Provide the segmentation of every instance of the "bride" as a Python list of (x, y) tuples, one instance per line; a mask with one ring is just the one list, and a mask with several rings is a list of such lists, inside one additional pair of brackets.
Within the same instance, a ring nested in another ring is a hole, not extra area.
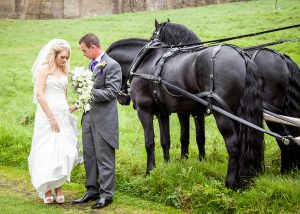
[(41, 50), (32, 68), (34, 85), (34, 101), (37, 105), (37, 110), (35, 116), (34, 132), (32, 142), (30, 154), (28, 158), (29, 168), (32, 183), (39, 195), (47, 204), (55, 202), (51, 191), (55, 189), (56, 203), (64, 203), (64, 197), (61, 188), (62, 184), (64, 184), (66, 180), (70, 181), (70, 175), (73, 168), (80, 162), (76, 128), (77, 124), (76, 118), (70, 113), (66, 97), (69, 67), (70, 51), (70, 47), (67, 41), (59, 39), (54, 39), (47, 43)]

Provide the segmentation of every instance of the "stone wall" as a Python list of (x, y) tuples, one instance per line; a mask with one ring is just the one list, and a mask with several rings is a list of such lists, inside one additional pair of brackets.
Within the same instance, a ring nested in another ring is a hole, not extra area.
[(118, 0), (81, 0), (80, 3), (80, 13), (78, 17), (83, 17), (96, 16), (108, 14), (113, 14), (118, 13)]
[(0, 18), (9, 18), (32, 19), (75, 18), (95, 16), (99, 16), (109, 14), (133, 12), (148, 10), (157, 10), (177, 8), (192, 7), (210, 4), (239, 1), (244, 1), (242, 0), (0, 0)]
[(21, 1), (23, 0), (1, 0), (0, 5), (0, 18), (15, 18), (22, 17), (22, 14), (20, 14), (26, 10), (24, 8), (20, 8), (25, 4)]
[(123, 6), (119, 10), (120, 13), (130, 12), (134, 12), (146, 10), (156, 10), (171, 9), (189, 7), (193, 7), (211, 4), (222, 3), (226, 3), (238, 1), (244, 1), (242, 0), (119, 0), (119, 4)]

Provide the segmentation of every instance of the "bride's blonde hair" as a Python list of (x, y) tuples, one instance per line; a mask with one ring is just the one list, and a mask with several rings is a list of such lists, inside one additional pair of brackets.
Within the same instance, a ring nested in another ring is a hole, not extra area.
[(63, 52), (64, 51), (68, 51), (69, 56), (66, 62), (62, 68), (62, 71), (67, 75), (70, 69), (69, 67), (70, 55), (70, 48), (63, 43), (59, 43), (55, 45), (51, 48), (51, 49), (46, 59), (46, 62), (44, 63), (47, 63), (49, 67), (50, 73), (53, 74), (53, 71), (54, 73), (56, 67), (55, 60), (59, 53)]
[(52, 75), (55, 70), (56, 66), (55, 59), (58, 55), (60, 53), (65, 50), (68, 51), (69, 56), (62, 70), (66, 75), (67, 75), (70, 69), (70, 61), (71, 51), (69, 43), (65, 40), (61, 39), (53, 39), (43, 46), (38, 55), (31, 69), (32, 73), (32, 78), (34, 85), (34, 94), (33, 101), (35, 104), (39, 104), (38, 103), (36, 96), (36, 80), (39, 73), (42, 69), (40, 67), (44, 65), (49, 67), (48, 68)]

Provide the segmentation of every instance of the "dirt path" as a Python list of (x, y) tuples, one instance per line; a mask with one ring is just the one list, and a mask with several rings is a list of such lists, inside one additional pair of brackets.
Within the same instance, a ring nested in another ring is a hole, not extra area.
[(155, 203), (127, 196), (123, 194), (116, 193), (113, 203), (107, 207), (97, 210), (93, 210), (89, 208), (96, 202), (91, 202), (86, 204), (72, 205), (72, 200), (81, 196), (84, 192), (83, 185), (72, 183), (68, 183), (63, 186), (63, 191), (66, 198), (66, 203), (62, 205), (57, 204), (49, 205), (44, 205), (33, 188), (27, 171), (14, 168), (11, 168), (0, 166), (0, 198), (1, 200), (5, 199), (5, 203), (0, 205), (0, 210), (8, 212), (14, 211), (17, 213), (21, 212), (24, 213), (41, 213), (45, 212), (50, 213), (119, 213), (139, 213), (143, 214), (154, 213), (182, 213), (182, 211), (180, 210), (168, 207)]

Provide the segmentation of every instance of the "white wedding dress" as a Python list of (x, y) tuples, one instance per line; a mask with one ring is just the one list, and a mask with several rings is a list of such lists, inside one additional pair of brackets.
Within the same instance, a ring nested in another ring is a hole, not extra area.
[(46, 192), (61, 186), (66, 180), (70, 181), (70, 175), (73, 168), (81, 161), (79, 149), (79, 144), (77, 138), (77, 119), (69, 111), (69, 109), (65, 94), (68, 80), (67, 77), (59, 78), (53, 75), (49, 75), (46, 82), (45, 95), (46, 100), (58, 123), (61, 131), (57, 133), (52, 130), (49, 120), (39, 104), (37, 106), (37, 110), (35, 116), (34, 132), (32, 142), (30, 154), (28, 158), (29, 166), (29, 170), (32, 182), (40, 197), (44, 198)]

